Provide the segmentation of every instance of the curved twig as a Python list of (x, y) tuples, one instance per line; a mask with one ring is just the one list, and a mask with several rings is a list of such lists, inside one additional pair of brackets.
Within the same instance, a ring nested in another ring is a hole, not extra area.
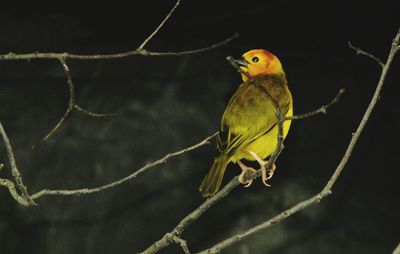
[(89, 111), (85, 109), (84, 109), (77, 104), (75, 104), (73, 108), (79, 111), (84, 114), (88, 115), (92, 117), (112, 117), (117, 116), (120, 114), (114, 113), (98, 113)]
[(73, 82), (70, 69), (66, 62), (66, 58), (58, 58), (59, 61), (63, 69), (64, 73), (66, 77), (69, 90), (69, 99), (67, 108), (63, 115), (55, 125), (51, 129), (41, 140), (41, 142), (47, 142), (50, 138), (52, 136), (58, 131), (68, 116), (75, 110), (76, 110), (85, 114), (92, 117), (106, 117), (115, 116), (118, 114), (106, 114), (94, 113), (84, 109), (77, 105), (75, 97), (75, 91), (74, 82)]
[(137, 49), (138, 50), (142, 50), (147, 44), (158, 32), (164, 25), (167, 20), (169, 19), (180, 3), (181, 0), (177, 0), (174, 6), (173, 7), (162, 21), (156, 28), (143, 42)]
[[(68, 190), (64, 190), (60, 189), (58, 190), (44, 189), (30, 196), (26, 187), (22, 181), (22, 177), (17, 168), (13, 152), (7, 135), (0, 121), (0, 135), (2, 138), (6, 148), (7, 154), (11, 167), (14, 178), (21, 193), (21, 195), (17, 192), (15, 184), (11, 181), (7, 179), (0, 178), (0, 185), (7, 188), (14, 199), (21, 205), (26, 206), (37, 205), (34, 201), (44, 196), (55, 195), (65, 196), (76, 195), (89, 194), (98, 192), (118, 186), (136, 177), (149, 169), (161, 164), (166, 163), (170, 159), (196, 149), (210, 143), (208, 142), (218, 134), (215, 133), (196, 144), (175, 152), (169, 153), (163, 157), (142, 167), (133, 173), (121, 179), (107, 184), (92, 188), (88, 188)], [(0, 167), (0, 171), (4, 166), (1, 162)], [(179, 241), (182, 247), (183, 242)]]
[(136, 177), (145, 171), (158, 165), (165, 163), (169, 159), (190, 151), (194, 150), (204, 145), (209, 144), (210, 139), (216, 136), (217, 133), (214, 134), (206, 138), (200, 142), (196, 144), (175, 152), (170, 153), (159, 159), (153, 162), (147, 164), (139, 169), (133, 173), (123, 178), (107, 184), (92, 188), (87, 188), (71, 190), (64, 190), (60, 189), (58, 190), (44, 189), (30, 196), (34, 200), (35, 200), (43, 196), (54, 195), (61, 195), (65, 196), (76, 195), (89, 194), (98, 192), (115, 187), (132, 179)]
[(381, 59), (377, 57), (372, 54), (365, 51), (358, 47), (353, 46), (351, 42), (349, 40), (348, 42), (348, 46), (355, 51), (357, 55), (363, 55), (368, 57), (374, 60), (375, 61), (383, 68), (385, 64), (381, 61)]
[(289, 117), (285, 117), (284, 120), (297, 120), (307, 118), (316, 115), (320, 113), (326, 114), (327, 113), (327, 109), (334, 104), (337, 103), (341, 96), (345, 93), (345, 89), (342, 88), (331, 102), (325, 105), (324, 105), (317, 109), (313, 111), (303, 114), (293, 116)]
[(2, 124), (0, 123), (0, 134), (3, 140), (6, 149), (7, 155), (11, 169), (12, 174), (18, 188), (21, 193), (21, 195), (16, 191), (14, 183), (6, 179), (1, 179), (0, 185), (7, 187), (12, 195), (20, 204), (25, 206), (36, 205), (32, 198), (30, 196), (28, 192), (27, 187), (23, 184), (22, 176), (17, 167), (16, 163), (10, 142), (8, 137), (6, 134)]

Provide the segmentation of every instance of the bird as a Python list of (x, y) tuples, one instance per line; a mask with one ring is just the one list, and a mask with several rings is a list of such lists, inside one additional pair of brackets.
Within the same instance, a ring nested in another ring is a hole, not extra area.
[[(244, 161), (257, 161), (262, 171), (262, 181), (266, 186), (270, 186), (267, 182), (272, 176), (276, 168), (274, 163), (267, 173), (265, 166), (268, 161), (266, 160), (274, 151), (278, 143), (277, 139), (278, 131), (277, 108), (282, 115), (286, 117), (293, 116), (293, 99), (287, 83), (286, 76), (280, 61), (274, 54), (264, 49), (254, 49), (244, 53), (241, 59), (228, 58), (241, 74), (243, 83), (238, 88), (229, 101), (222, 116), (219, 131), (216, 138), (218, 155), (214, 159), (212, 166), (200, 185), (199, 190), (203, 197), (207, 198), (216, 194), (220, 188), (224, 174), (229, 163), (236, 163), (242, 170), (237, 180), (246, 187), (250, 186), (254, 180), (246, 180), (245, 176), (248, 171), (255, 173), (255, 169), (246, 165)], [(290, 119), (283, 122), (283, 140), (287, 136), (291, 123)]]

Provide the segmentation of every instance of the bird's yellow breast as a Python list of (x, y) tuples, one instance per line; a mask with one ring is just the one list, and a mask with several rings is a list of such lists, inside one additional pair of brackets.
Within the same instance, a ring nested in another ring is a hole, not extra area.
[[(261, 136), (242, 149), (236, 151), (234, 155), (230, 159), (230, 161), (236, 163), (238, 160), (245, 159), (253, 161), (255, 160), (253, 156), (248, 152), (250, 151), (256, 153), (259, 157), (264, 159), (273, 153), (277, 145), (278, 130), (278, 126), (276, 124), (272, 129), (265, 134)], [(283, 123), (283, 138), (285, 139), (288, 133), (291, 124), (291, 120), (288, 120)], [(288, 117), (293, 116), (293, 102), (291, 94), (289, 90), (288, 90), (290, 101), (289, 107), (287, 112), (285, 116)]]

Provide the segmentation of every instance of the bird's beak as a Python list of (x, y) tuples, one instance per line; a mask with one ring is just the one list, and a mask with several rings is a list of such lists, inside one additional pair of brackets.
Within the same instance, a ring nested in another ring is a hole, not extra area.
[(240, 59), (234, 59), (233, 57), (229, 56), (228, 55), (227, 59), (233, 66), (237, 71), (241, 73), (243, 81), (245, 81), (247, 80), (249, 76), (248, 72), (249, 62), (247, 62), (244, 58)]
[(248, 66), (248, 62), (244, 59), (233, 59), (234, 62), (240, 66), (243, 67), (247, 68)]
[(247, 80), (249, 75), (248, 76), (248, 71), (249, 63), (243, 58), (241, 59), (233, 59), (234, 63), (237, 64), (237, 65), (240, 69), (241, 74), (243, 81), (245, 81)]

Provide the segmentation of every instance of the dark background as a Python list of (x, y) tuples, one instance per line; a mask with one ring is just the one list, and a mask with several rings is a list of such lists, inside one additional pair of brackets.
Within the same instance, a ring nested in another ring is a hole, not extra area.
[[(115, 60), (85, 61), (68, 60), (76, 87), (78, 104), (95, 112), (117, 112), (120, 117), (93, 119), (76, 112), (71, 115), (59, 131), (45, 144), (39, 142), (64, 112), (68, 99), (68, 91), (62, 69), (57, 60), (41, 60), (0, 62), (0, 118), (11, 140), (19, 168), (31, 193), (46, 188), (72, 188), (92, 187), (110, 182), (128, 175), (147, 162), (195, 143), (217, 130), (224, 107), (240, 82), (240, 78), (224, 58), (229, 55), (237, 57), (249, 49), (264, 48), (274, 52), (283, 63), (294, 99), (296, 113), (310, 111), (331, 100), (340, 88), (346, 88), (346, 95), (326, 114), (293, 123), (270, 188), (265, 188), (258, 179), (249, 190), (239, 187), (200, 218), (183, 235), (193, 252), (201, 250), (263, 221), (319, 191), (329, 178), (342, 156), (371, 98), (380, 74), (380, 67), (372, 60), (355, 54), (347, 45), (348, 41), (386, 60), (391, 41), (400, 25), (394, 2), (302, 1), (184, 1), (173, 16), (146, 48), (155, 51), (177, 51), (207, 46), (239, 32), (240, 37), (227, 45), (201, 54), (177, 57), (148, 57), (138, 56)], [(85, 253), (89, 254), (136, 253), (160, 238), (203, 201), (197, 189), (212, 162), (215, 150), (214, 143), (173, 159), (116, 188), (96, 194), (77, 197), (45, 197), (38, 200), (39, 207), (25, 208), (16, 203), (5, 188), (0, 188), (0, 253)], [(222, 253), (390, 253), (400, 241), (398, 136), (400, 111), (398, 105), (399, 59), (395, 59), (382, 92), (381, 98), (331, 196), (265, 231), (227, 249)], [(5, 7), (0, 10), (0, 53), (65, 52), (90, 54), (123, 52), (136, 48), (169, 11), (175, 2), (158, 0), (126, 5), (116, 2), (89, 4), (67, 2), (64, 6), (21, 6)], [(11, 178), (4, 148), (1, 144), (0, 159), (6, 166), (0, 176)], [(231, 164), (224, 179), (224, 184), (240, 171)], [(182, 253), (178, 246), (172, 246), (159, 253)]]

